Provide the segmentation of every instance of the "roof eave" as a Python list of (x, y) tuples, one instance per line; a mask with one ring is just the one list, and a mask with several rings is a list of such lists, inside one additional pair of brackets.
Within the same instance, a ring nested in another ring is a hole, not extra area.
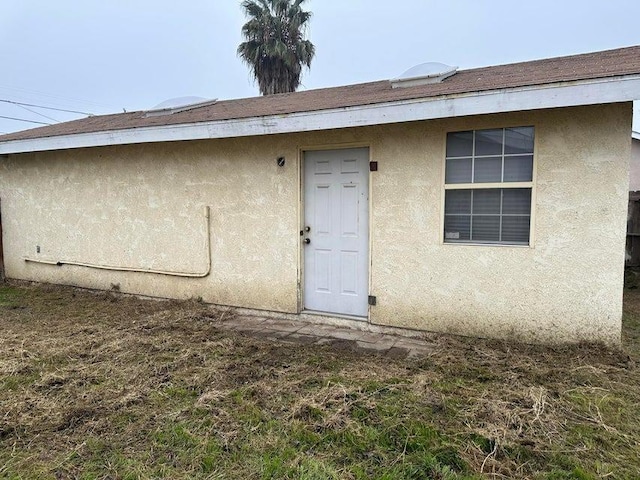
[(288, 114), (172, 125), (145, 127), (0, 142), (0, 154), (9, 154), (116, 145), (268, 135), (376, 125), (486, 114), (632, 101), (640, 98), (640, 75), (627, 75), (622, 76), (485, 91), (333, 109)]

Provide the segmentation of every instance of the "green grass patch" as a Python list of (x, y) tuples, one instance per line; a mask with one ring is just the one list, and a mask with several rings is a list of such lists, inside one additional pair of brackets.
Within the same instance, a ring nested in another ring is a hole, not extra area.
[(637, 408), (640, 401), (640, 291), (626, 292), (623, 352), (598, 346), (538, 347), (442, 336), (433, 340), (434, 354), (426, 359), (392, 359), (325, 347), (281, 345), (217, 330), (217, 316), (202, 303), (146, 301), (114, 294), (96, 294), (68, 288), (14, 283), (0, 286), (0, 328), (4, 332), (0, 352), (0, 478), (170, 479), (471, 479), (492, 478), (560, 479), (635, 478), (640, 470), (640, 419)]
[(24, 291), (23, 289), (9, 285), (5, 284), (0, 286), (0, 308), (15, 308), (21, 306), (20, 302), (23, 297)]

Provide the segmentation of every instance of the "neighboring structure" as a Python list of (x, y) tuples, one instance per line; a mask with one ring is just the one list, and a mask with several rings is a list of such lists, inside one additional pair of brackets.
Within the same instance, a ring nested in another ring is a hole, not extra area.
[(627, 236), (626, 245), (625, 266), (635, 268), (640, 267), (640, 133), (632, 131), (632, 142), (630, 168), (629, 198), (627, 220)]
[(597, 340), (614, 343), (620, 340), (632, 101), (640, 97), (640, 46), (610, 51), (463, 71), (420, 69), (429, 73), (388, 81), (161, 110), (94, 117), (0, 137), (0, 192), (6, 276), (13, 278), (108, 289), (117, 284), (122, 292), (174, 298), (202, 297), (206, 302), (296, 314), (304, 311), (323, 312), (381, 325), (538, 342)]
[(630, 180), (629, 191), (640, 191), (640, 132), (632, 131), (632, 148), (630, 170)]

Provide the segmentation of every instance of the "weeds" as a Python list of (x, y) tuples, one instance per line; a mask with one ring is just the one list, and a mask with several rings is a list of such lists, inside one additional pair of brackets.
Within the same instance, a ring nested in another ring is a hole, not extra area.
[(233, 311), (211, 307), (195, 300), (183, 302), (141, 300), (115, 292), (93, 293), (70, 288), (14, 283), (0, 288), (0, 478), (180, 478), (401, 479), (547, 478), (556, 479), (634, 478), (640, 470), (640, 375), (636, 366), (640, 345), (640, 290), (629, 291), (626, 300), (624, 352), (598, 346), (536, 347), (434, 335), (434, 355), (420, 359), (393, 359), (325, 347), (277, 344), (228, 333), (218, 327), (222, 318), (233, 316)]

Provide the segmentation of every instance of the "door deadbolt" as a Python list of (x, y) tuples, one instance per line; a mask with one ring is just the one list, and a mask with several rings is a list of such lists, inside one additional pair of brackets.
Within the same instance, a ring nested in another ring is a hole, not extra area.
[(305, 238), (304, 241), (305, 244), (310, 244), (311, 242), (312, 241), (308, 238)]
[(310, 232), (311, 229), (308, 225), (307, 227), (306, 225), (305, 230), (307, 233)]

